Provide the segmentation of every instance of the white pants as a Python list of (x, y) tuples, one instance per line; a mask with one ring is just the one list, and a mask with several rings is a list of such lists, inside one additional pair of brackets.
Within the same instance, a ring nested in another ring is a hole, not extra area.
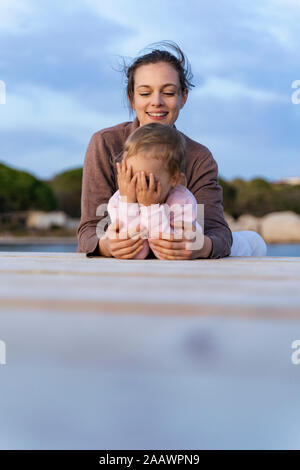
[(231, 252), (230, 256), (266, 256), (267, 248), (266, 244), (263, 239), (259, 234), (254, 231), (236, 231), (232, 233), (233, 239), (233, 243), (231, 248)]

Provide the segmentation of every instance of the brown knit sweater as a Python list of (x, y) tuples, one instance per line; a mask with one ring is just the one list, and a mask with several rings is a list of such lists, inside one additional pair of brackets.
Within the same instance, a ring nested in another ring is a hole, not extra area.
[[(84, 164), (83, 173), (81, 207), (81, 220), (77, 231), (78, 241), (77, 252), (82, 252), (88, 255), (96, 254), (98, 242), (96, 227), (98, 223), (104, 216), (97, 216), (96, 212), (99, 205), (107, 203), (110, 198), (118, 188), (116, 162), (120, 161), (124, 143), (127, 138), (140, 124), (136, 117), (133, 122), (125, 122), (97, 132), (93, 135), (87, 149)], [(217, 164), (208, 148), (182, 134), (186, 141), (186, 151), (187, 155), (186, 168), (187, 187), (194, 195), (198, 204), (204, 204), (204, 233), (212, 239), (213, 248), (210, 258), (218, 258), (228, 256), (232, 245), (232, 234), (224, 218), (222, 203), (222, 189), (218, 182), (218, 168)]]

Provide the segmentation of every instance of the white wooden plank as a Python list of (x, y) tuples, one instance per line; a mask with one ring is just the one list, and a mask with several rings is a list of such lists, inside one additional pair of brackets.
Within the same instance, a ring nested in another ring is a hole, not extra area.
[(84, 254), (66, 253), (0, 253), (0, 339), (6, 343), (7, 363), (0, 366), (0, 448), (84, 448), (128, 449), (133, 448), (299, 448), (298, 430), (300, 415), (299, 395), (300, 381), (300, 367), (291, 363), (292, 342), (300, 336), (299, 258), (232, 258), (178, 262), (153, 260), (128, 261), (100, 258), (86, 258)]

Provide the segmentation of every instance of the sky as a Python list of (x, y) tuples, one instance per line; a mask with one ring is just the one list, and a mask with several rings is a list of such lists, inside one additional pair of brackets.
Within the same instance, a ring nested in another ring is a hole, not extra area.
[(300, 176), (300, 155), (299, 146), (300, 124), (300, 88), (292, 89), (292, 83), (300, 79), (299, 57), (300, 43), (300, 0), (147, 0), (59, 0), (0, 0), (0, 162), (29, 172), (42, 179), (49, 179), (61, 171), (82, 166), (90, 137), (98, 130), (131, 120), (125, 97), (125, 80), (119, 68), (123, 58), (128, 62), (142, 54), (150, 43), (166, 40), (174, 41), (181, 47), (191, 63), (194, 87), (175, 124), (180, 131), (209, 148), (218, 163), (220, 176), (226, 179), (262, 177), (273, 182), (291, 176)]

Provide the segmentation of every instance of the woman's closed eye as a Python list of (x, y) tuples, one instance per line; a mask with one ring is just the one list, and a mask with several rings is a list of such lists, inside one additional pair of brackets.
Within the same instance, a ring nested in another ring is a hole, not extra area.
[[(170, 96), (174, 96), (176, 94), (174, 93), (163, 93), (166, 95)], [(140, 94), (140, 96), (147, 96), (150, 94), (148, 93), (143, 93), (145, 94)]]

